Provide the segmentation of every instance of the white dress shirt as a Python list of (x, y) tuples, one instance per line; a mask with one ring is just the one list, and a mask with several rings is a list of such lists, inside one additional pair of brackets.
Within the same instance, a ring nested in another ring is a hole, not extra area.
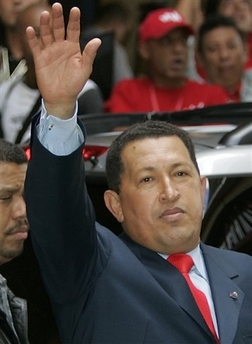
[(39, 124), (37, 128), (38, 132), (38, 137), (41, 143), (52, 153), (59, 156), (62, 155), (66, 155), (70, 154), (80, 146), (84, 141), (84, 136), (80, 128), (77, 124), (77, 101), (73, 116), (67, 120), (63, 120), (51, 115), (47, 113), (43, 101), (42, 102), (42, 109)]

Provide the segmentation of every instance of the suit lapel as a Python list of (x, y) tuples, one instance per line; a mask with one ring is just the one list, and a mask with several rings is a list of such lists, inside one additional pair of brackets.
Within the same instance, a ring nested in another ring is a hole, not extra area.
[(143, 262), (146, 267), (163, 288), (181, 308), (185, 311), (211, 336), (211, 334), (198, 308), (185, 279), (177, 269), (157, 254), (154, 252), (149, 251), (145, 249), (141, 249)]
[(201, 314), (192, 295), (187, 283), (184, 278), (181, 274), (174, 266), (169, 263), (156, 253), (140, 246), (137, 254), (139, 258), (148, 270), (158, 283), (166, 292), (173, 300), (176, 303), (192, 318), (196, 321), (209, 336), (211, 338), (213, 337)]
[[(240, 311), (244, 296), (244, 294), (234, 281), (238, 277), (238, 273), (228, 264), (230, 263), (223, 260), (223, 256), (218, 254), (219, 251), (211, 247), (201, 244), (201, 246), (207, 270), (215, 308), (221, 342), (226, 343), (232, 343), (235, 335)], [(211, 338), (213, 338), (211, 333), (206, 324), (196, 304), (185, 280), (178, 270), (156, 253), (145, 248), (132, 241), (124, 233), (121, 238), (143, 264), (158, 283), (174, 301), (198, 323)], [(230, 297), (231, 292), (236, 292), (238, 295), (238, 299)]]
[(223, 260), (223, 256), (219, 257), (218, 250), (214, 250), (207, 246), (201, 245), (209, 278), (210, 285), (215, 308), (221, 342), (226, 343), (232, 343), (236, 332), (239, 315), (242, 304), (243, 303), (244, 295), (243, 291), (239, 288), (235, 281), (238, 277), (238, 273), (232, 267), (229, 262)]

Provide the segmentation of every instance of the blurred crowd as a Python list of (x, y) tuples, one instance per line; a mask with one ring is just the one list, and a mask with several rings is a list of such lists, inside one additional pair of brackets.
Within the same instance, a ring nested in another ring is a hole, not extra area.
[[(103, 43), (99, 50), (90, 79), (84, 87), (79, 96), (79, 114), (106, 113), (125, 113), (173, 111), (198, 108), (231, 102), (248, 102), (252, 100), (252, 90), (251, 86), (252, 74), (252, 0), (183, 0), (152, 2), (140, 5), (136, 21), (130, 6), (118, 1), (104, 2), (100, 1), (92, 21), (83, 26), (80, 41), (82, 48), (92, 37), (100, 37)], [(45, 0), (0, 0), (0, 137), (16, 143), (29, 141), (30, 118), (39, 110), (41, 101), (36, 82), (32, 57), (26, 41), (25, 28), (29, 25), (36, 27), (38, 36), (39, 16), (43, 10), (49, 10), (53, 1)], [(125, 43), (129, 37), (136, 37), (129, 50)], [(133, 50), (135, 59), (129, 58)]]

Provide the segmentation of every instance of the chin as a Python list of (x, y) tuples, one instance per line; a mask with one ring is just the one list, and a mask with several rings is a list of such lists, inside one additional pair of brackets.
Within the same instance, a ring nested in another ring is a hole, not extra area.
[(23, 245), (20, 245), (20, 246), (12, 250), (8, 250), (10, 251), (6, 254), (6, 258), (8, 258), (10, 260), (15, 258), (21, 255), (23, 251)]

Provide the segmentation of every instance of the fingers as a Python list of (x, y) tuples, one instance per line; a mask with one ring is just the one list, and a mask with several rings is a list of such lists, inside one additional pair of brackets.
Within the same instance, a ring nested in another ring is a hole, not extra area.
[(65, 39), (65, 28), (63, 12), (62, 5), (59, 3), (54, 3), (52, 6), (52, 26), (53, 36), (55, 41), (61, 41)]
[[(42, 13), (40, 21), (40, 35), (42, 43), (45, 45), (51, 44), (54, 41), (63, 41), (65, 38), (65, 26), (62, 5), (57, 2), (52, 5), (52, 12), (50, 13), (46, 11)], [(80, 11), (77, 7), (73, 7), (70, 12), (69, 17), (67, 28), (67, 40), (71, 41), (76, 43), (79, 42), (80, 30)]]
[(26, 30), (26, 34), (29, 46), (33, 54), (33, 55), (35, 59), (37, 55), (38, 57), (41, 51), (39, 43), (36, 36), (35, 31), (33, 28), (34, 27), (28, 26)]
[(40, 39), (44, 46), (48, 45), (52, 43), (54, 39), (52, 33), (50, 23), (51, 19), (51, 15), (49, 12), (45, 11), (41, 14), (40, 21)]
[(52, 42), (56, 41), (60, 41), (64, 40), (65, 36), (65, 30), (63, 12), (62, 5), (59, 3), (53, 3), (51, 12), (45, 11), (41, 14), (40, 21), (40, 39), (44, 46), (50, 45)]
[(67, 27), (67, 39), (73, 42), (78, 43), (79, 43), (80, 29), (80, 12), (79, 8), (75, 7), (73, 7), (70, 11), (68, 24)]

